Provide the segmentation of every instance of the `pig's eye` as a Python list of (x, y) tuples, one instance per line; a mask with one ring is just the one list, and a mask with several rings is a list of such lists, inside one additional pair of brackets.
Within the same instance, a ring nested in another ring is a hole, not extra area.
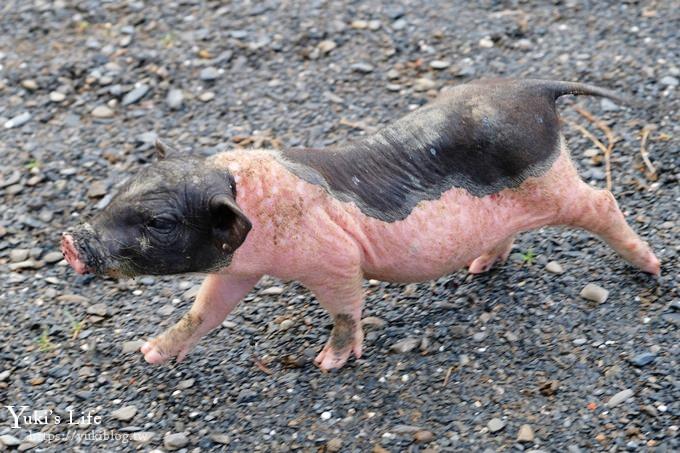
[(148, 225), (148, 227), (163, 233), (171, 232), (175, 228), (177, 223), (173, 217), (166, 215), (163, 215), (152, 218)]

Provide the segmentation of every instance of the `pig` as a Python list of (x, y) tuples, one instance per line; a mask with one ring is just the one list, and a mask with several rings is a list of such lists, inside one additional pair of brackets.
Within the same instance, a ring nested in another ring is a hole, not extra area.
[(610, 191), (592, 188), (578, 177), (560, 128), (555, 102), (561, 95), (589, 95), (626, 100), (612, 91), (586, 84), (535, 79), (519, 80), (480, 80), (451, 88), (438, 98), (370, 136), (352, 142), (322, 149), (234, 150), (200, 158), (181, 153), (160, 142), (156, 145), (163, 158), (143, 169), (125, 184), (107, 207), (84, 224), (61, 235), (61, 250), (75, 272), (120, 277), (190, 273), (207, 273), (192, 307), (177, 323), (140, 348), (147, 362), (155, 364), (174, 358), (180, 362), (205, 334), (216, 328), (264, 275), (302, 282), (334, 319), (329, 339), (314, 361), (323, 371), (342, 367), (352, 355), (361, 358), (363, 336), (361, 316), (364, 299), (363, 278), (405, 283), (434, 279), (467, 266), (471, 274), (483, 273), (508, 257), (517, 234), (552, 224), (580, 228), (597, 235), (633, 266), (653, 275), (660, 275), (660, 263), (648, 245), (628, 226)]

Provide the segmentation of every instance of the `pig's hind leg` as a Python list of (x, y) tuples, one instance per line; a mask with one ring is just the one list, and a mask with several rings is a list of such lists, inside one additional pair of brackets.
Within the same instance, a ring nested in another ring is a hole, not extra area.
[(364, 297), (362, 285), (362, 277), (358, 275), (353, 278), (326, 282), (322, 284), (310, 285), (308, 286), (323, 307), (331, 314), (334, 323), (329, 340), (315, 359), (315, 363), (323, 372), (342, 367), (353, 352), (356, 358), (360, 358), (362, 353), (363, 333), (361, 325), (361, 314)]
[(563, 214), (564, 224), (584, 229), (598, 236), (603, 240), (628, 262), (645, 272), (656, 275), (660, 275), (660, 263), (647, 243), (640, 238), (628, 225), (611, 192), (607, 190), (596, 190), (580, 180), (576, 197), (571, 198), (571, 204), (564, 207)]
[(480, 256), (474, 260), (473, 260), (468, 269), (469, 273), (476, 274), (487, 272), (496, 262), (505, 262), (510, 254), (514, 241), (515, 236), (511, 236), (495, 246), (489, 251)]
[(174, 325), (157, 337), (145, 343), (141, 348), (146, 361), (153, 364), (162, 363), (174, 357), (178, 362), (182, 361), (187, 354), (199, 341), (206, 334), (221, 324), (225, 318), (258, 281), (259, 277), (255, 278), (251, 277), (244, 278), (218, 274), (209, 274), (204, 281), (190, 310)]

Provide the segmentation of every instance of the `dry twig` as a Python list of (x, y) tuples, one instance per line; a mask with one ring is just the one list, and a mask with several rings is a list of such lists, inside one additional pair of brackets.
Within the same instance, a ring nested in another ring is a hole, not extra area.
[(656, 169), (649, 158), (649, 154), (646, 148), (647, 139), (650, 133), (650, 128), (644, 127), (642, 131), (641, 136), (640, 153), (644, 163), (648, 170), (649, 174), (649, 179), (655, 179), (657, 175)]
[(445, 386), (447, 385), (451, 375), (454, 368), (453, 365), (451, 368), (450, 366), (445, 376), (444, 382), (443, 383), (443, 387), (447, 387)]
[[(574, 110), (594, 125), (604, 133), (607, 140), (607, 145), (603, 148), (600, 145), (605, 146), (591, 134), (581, 127), (579, 130), (596, 144), (601, 149), (603, 149), (605, 161), (606, 185), (608, 190), (612, 190), (611, 162), (610, 158), (615, 143), (617, 139), (610, 128), (602, 121), (598, 119), (591, 113), (584, 108), (578, 105), (574, 105)], [(587, 135), (583, 132), (587, 132)]]

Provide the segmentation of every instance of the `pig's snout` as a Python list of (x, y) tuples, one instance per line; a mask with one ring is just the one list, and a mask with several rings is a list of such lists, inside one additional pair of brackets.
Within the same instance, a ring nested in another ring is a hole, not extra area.
[(65, 259), (72, 268), (79, 274), (86, 274), (90, 272), (75, 244), (73, 236), (68, 233), (63, 233), (61, 240), (61, 250)]

